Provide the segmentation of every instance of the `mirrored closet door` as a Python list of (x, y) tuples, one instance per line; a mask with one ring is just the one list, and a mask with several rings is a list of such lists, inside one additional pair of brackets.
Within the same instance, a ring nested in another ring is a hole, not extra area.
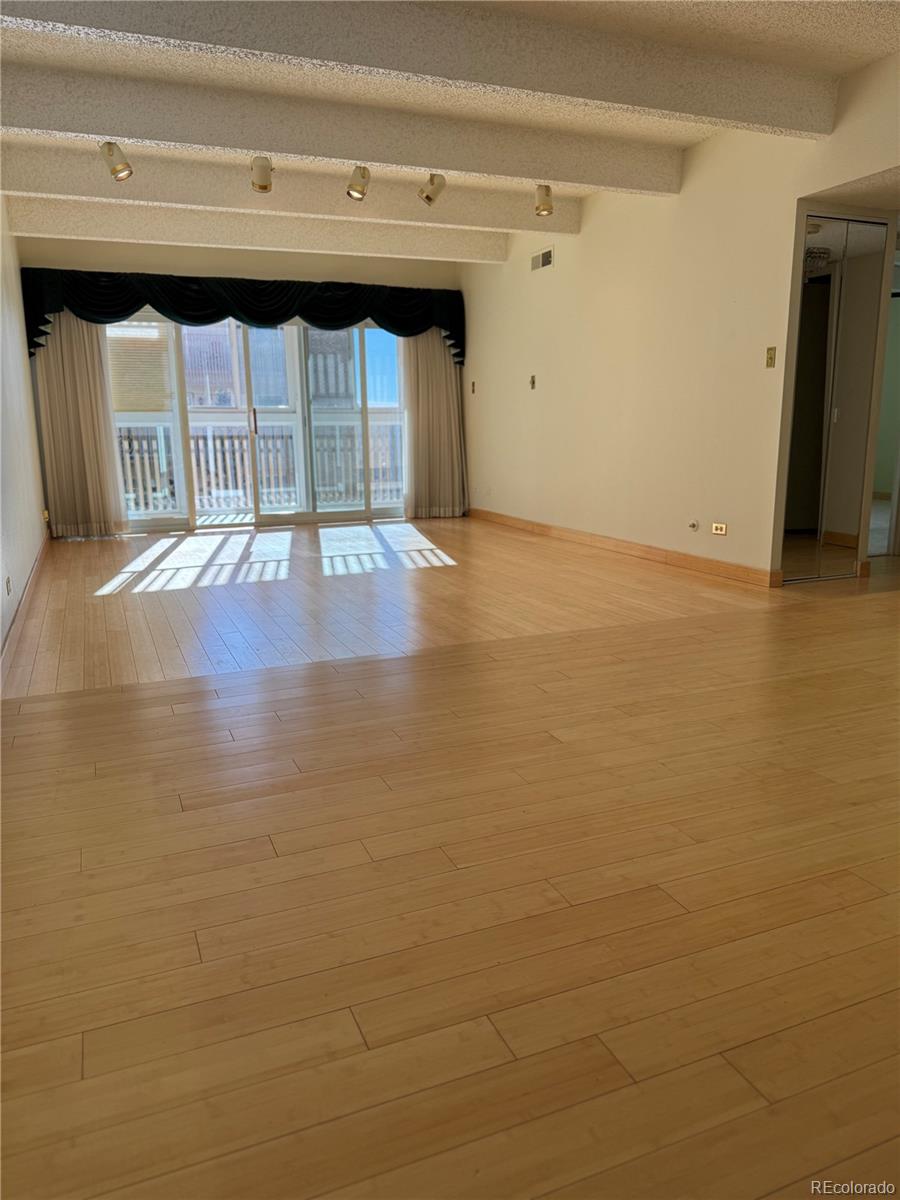
[(872, 222), (810, 217), (807, 224), (782, 561), (784, 581), (855, 575), (859, 558), (866, 557), (866, 545), (860, 545), (860, 527), (887, 226)]

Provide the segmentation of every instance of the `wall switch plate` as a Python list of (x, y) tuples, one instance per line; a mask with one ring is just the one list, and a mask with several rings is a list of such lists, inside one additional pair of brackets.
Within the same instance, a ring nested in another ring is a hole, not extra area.
[(766, 348), (766, 357), (765, 364), (767, 369), (775, 368), (776, 358), (776, 347), (772, 346)]
[(6, 593), (8, 596), (11, 595), (11, 577), (7, 575), (5, 582)]
[(727, 524), (715, 522), (711, 526), (713, 535), (727, 535)]

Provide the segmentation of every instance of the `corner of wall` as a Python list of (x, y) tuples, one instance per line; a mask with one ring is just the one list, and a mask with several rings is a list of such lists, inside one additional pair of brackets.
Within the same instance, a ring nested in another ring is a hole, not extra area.
[[(43, 514), (44, 502), (30, 367), (27, 352), (17, 249), (8, 228), (5, 200), (0, 206), (2, 218), (2, 244), (0, 250), (2, 261), (2, 320), (2, 385), (0, 389), (0, 421), (2, 425), (2, 462), (0, 466), (0, 485), (2, 489), (2, 563), (0, 567), (0, 599), (2, 603), (2, 637), (5, 642), (47, 535)], [(9, 578), (9, 594), (5, 585)]]

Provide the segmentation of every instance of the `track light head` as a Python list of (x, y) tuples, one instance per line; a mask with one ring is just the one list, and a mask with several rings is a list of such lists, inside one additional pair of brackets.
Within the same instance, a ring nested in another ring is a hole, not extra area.
[(539, 217), (548, 217), (553, 215), (553, 207), (552, 190), (550, 185), (537, 185), (535, 195), (535, 214)]
[(427, 185), (418, 190), (418, 196), (424, 203), (430, 207), (435, 203), (443, 191), (446, 185), (446, 180), (444, 176), (440, 174), (430, 173)]
[(252, 156), (251, 161), (251, 184), (253, 191), (261, 193), (269, 193), (272, 189), (272, 181), (271, 177), (274, 169), (271, 160), (265, 156)]
[(370, 179), (370, 172), (368, 168), (359, 164), (354, 169), (347, 186), (347, 196), (356, 201), (363, 201), (366, 196)]
[(124, 182), (132, 176), (133, 169), (116, 143), (109, 141), (105, 141), (99, 144), (100, 151), (113, 179), (117, 182)]

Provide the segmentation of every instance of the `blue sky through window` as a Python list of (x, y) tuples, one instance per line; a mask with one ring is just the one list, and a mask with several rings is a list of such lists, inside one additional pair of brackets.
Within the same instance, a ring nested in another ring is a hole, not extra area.
[(399, 403), (398, 351), (398, 339), (386, 331), (376, 328), (366, 328), (365, 333), (367, 388), (368, 404), (372, 407), (396, 407)]

